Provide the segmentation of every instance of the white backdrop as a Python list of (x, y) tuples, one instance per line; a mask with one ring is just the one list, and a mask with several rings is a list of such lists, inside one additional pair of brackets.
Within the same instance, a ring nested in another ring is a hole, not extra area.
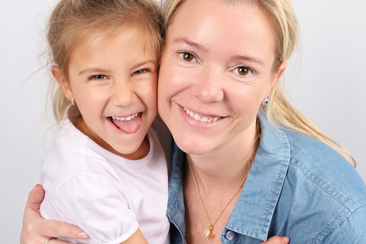
[[(295, 106), (307, 116), (327, 134), (348, 149), (354, 156), (358, 163), (357, 169), (366, 182), (366, 118), (364, 96), (366, 88), (366, 61), (366, 0), (292, 0), (300, 22), (302, 31), (302, 62), (297, 64), (297, 72), (285, 72), (290, 95)], [(26, 81), (26, 79), (40, 67), (39, 56), (44, 45), (44, 25), (50, 10), (57, 0), (39, 0), (35, 1), (13, 0), (9, 1), (1, 0), (0, 5), (2, 12), (0, 16), (0, 67), (3, 87), (0, 106), (1, 117), (0, 124), (1, 135), (0, 142), (0, 160), (1, 164), (0, 191), (1, 196), (0, 207), (0, 231), (1, 243), (18, 243), (24, 205), (28, 192), (38, 181), (41, 164), (46, 155), (44, 147), (44, 135), (49, 125), (41, 120), (44, 113), (47, 78), (44, 71), (39, 72)], [(49, 136), (45, 140), (46, 149)]]

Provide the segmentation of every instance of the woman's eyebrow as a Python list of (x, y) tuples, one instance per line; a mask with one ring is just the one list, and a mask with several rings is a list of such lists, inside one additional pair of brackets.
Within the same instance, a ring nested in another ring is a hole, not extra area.
[(178, 37), (173, 40), (173, 43), (184, 43), (188, 45), (196, 48), (203, 51), (203, 52), (207, 53), (209, 51), (206, 48), (199, 44), (189, 40), (187, 38), (183, 37)]
[(230, 57), (232, 58), (230, 59), (235, 60), (242, 60), (246, 61), (253, 62), (263, 65), (264, 65), (264, 62), (257, 58), (248, 56), (236, 55)]

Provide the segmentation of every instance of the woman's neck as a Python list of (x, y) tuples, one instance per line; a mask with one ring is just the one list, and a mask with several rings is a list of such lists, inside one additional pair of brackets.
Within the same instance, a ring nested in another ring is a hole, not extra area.
[[(228, 188), (236, 187), (243, 181), (244, 177), (248, 174), (256, 152), (258, 146), (257, 137), (257, 131), (252, 132), (228, 144), (224, 147), (212, 153), (203, 155), (188, 155), (197, 183), (200, 189), (200, 191), (208, 193), (211, 191), (227, 190)], [(190, 177), (190, 171), (186, 169), (186, 177)]]

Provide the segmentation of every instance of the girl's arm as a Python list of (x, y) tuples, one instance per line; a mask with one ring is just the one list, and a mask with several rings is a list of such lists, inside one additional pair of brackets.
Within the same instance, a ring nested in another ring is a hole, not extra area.
[[(69, 224), (56, 221), (48, 220), (43, 219), (40, 215), (39, 208), (40, 210), (40, 205), (44, 197), (44, 188), (40, 185), (36, 185), (32, 190), (28, 196), (28, 200), (25, 207), (23, 219), (23, 228), (21, 232), (20, 244), (46, 243), (50, 237), (58, 237), (81, 238), (88, 238), (87, 234), (81, 229), (79, 227)], [(140, 230), (138, 229), (130, 238), (122, 244), (147, 244), (146, 240)], [(52, 243), (57, 244), (64, 244), (69, 243), (63, 241), (57, 240), (53, 240)]]
[(142, 233), (139, 228), (132, 236), (122, 243), (120, 244), (147, 244), (147, 242)]

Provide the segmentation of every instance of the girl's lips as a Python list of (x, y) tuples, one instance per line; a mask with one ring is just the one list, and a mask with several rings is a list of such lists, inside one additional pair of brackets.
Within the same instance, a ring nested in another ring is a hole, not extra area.
[(109, 117), (110, 120), (113, 125), (118, 129), (126, 133), (131, 134), (136, 133), (139, 129), (141, 127), (142, 121), (142, 114), (141, 112), (130, 116), (124, 117)]
[(123, 121), (127, 120), (128, 121), (136, 117), (137, 115), (138, 117), (140, 113), (137, 113), (130, 116), (124, 117), (116, 117), (112, 116), (112, 119), (115, 120)]

